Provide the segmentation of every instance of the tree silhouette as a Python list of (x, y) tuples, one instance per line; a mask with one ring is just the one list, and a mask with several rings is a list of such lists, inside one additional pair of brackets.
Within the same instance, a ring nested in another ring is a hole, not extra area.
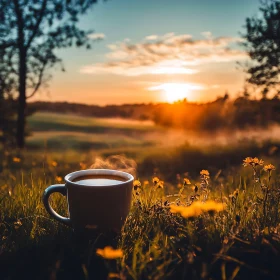
[(90, 49), (90, 43), (88, 34), (92, 32), (83, 30), (78, 27), (78, 20), (79, 16), (85, 14), (88, 10), (98, 0), (0, 0), (0, 48), (7, 53), (12, 54), (9, 60), (1, 61), (3, 68), (8, 67), (14, 78), (13, 85), (17, 85), (18, 92), (16, 97), (18, 102), (17, 115), (17, 143), (18, 147), (23, 148), (25, 144), (24, 134), (25, 136), (26, 100), (31, 97), (34, 96), (46, 78), (46, 71), (55, 65), (62, 62), (55, 52), (56, 49), (70, 47), (75, 44), (78, 47), (85, 46)]
[(10, 67), (13, 54), (5, 44), (0, 40), (0, 113), (1, 111), (0, 118), (0, 142), (4, 144), (4, 145), (9, 144), (14, 144), (15, 140), (15, 103), (13, 97), (13, 92), (15, 88), (15, 79)]
[(252, 61), (247, 67), (247, 73), (249, 74), (248, 81), (249, 83), (257, 85), (262, 91), (263, 98), (266, 98), (268, 91), (273, 91), (278, 92), (280, 67), (280, 1), (274, 0), (268, 0), (266, 1), (261, 1), (261, 8), (260, 6), (261, 17), (252, 17), (246, 19), (246, 32), (243, 36), (245, 40), (244, 44)]

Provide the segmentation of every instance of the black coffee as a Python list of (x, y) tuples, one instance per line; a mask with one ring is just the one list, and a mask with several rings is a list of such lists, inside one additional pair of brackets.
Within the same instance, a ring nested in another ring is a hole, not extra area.
[(124, 178), (119, 176), (109, 175), (88, 175), (84, 176), (81, 176), (74, 179), (73, 182), (83, 185), (94, 186), (104, 186), (120, 184), (121, 183), (126, 181), (128, 180)]

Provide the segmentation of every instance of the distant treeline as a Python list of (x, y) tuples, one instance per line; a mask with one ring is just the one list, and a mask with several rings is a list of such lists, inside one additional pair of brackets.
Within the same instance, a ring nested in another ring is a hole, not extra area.
[(173, 104), (164, 103), (154, 104), (136, 104), (114, 105), (102, 106), (90, 105), (62, 102), (39, 102), (29, 103), (29, 108), (33, 111), (45, 111), (61, 113), (67, 113), (99, 117), (115, 117), (130, 118), (142, 120), (151, 120), (160, 125), (191, 130), (211, 131), (222, 129), (243, 129), (257, 127), (267, 127), (270, 125), (280, 123), (280, 101), (278, 98), (268, 99), (252, 100), (245, 96), (239, 97), (233, 100), (228, 99), (227, 94), (223, 97), (219, 98), (212, 102), (202, 104), (198, 103), (192, 103), (185, 100), (179, 101)]
[(156, 104), (135, 104), (113, 105), (102, 106), (94, 105), (89, 105), (76, 103), (60, 102), (34, 102), (27, 105), (33, 110), (40, 111), (62, 113), (68, 113), (81, 115), (85, 116), (102, 117), (114, 117), (129, 118), (140, 119), (145, 120), (152, 119)]

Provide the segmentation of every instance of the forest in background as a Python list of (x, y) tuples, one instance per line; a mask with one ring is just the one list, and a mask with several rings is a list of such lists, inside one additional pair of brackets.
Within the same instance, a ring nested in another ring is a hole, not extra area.
[(150, 120), (155, 122), (155, 124), (172, 128), (176, 128), (194, 131), (204, 131), (227, 130), (253, 128), (267, 128), (272, 125), (280, 123), (280, 100), (277, 96), (273, 98), (263, 98), (258, 100), (252, 99), (245, 95), (233, 99), (229, 99), (227, 93), (225, 96), (217, 98), (215, 101), (206, 103), (194, 103), (183, 100), (171, 104), (167, 103), (151, 104), (135, 104), (113, 105), (102, 106), (63, 102), (35, 102), (27, 104), (30, 113), (35, 111), (48, 112), (68, 113), (94, 117), (114, 117), (129, 118), (141, 120)]

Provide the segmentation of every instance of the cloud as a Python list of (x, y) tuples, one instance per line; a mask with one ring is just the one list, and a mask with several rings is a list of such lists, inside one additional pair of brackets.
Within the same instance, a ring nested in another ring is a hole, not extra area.
[(238, 37), (221, 37), (213, 38), (212, 32), (202, 32), (203, 39), (195, 39), (189, 34), (176, 35), (175, 33), (168, 33), (162, 36), (154, 35), (150, 35), (144, 38), (144, 41), (137, 43), (132, 43), (127, 40), (108, 45), (109, 51), (105, 57), (106, 62), (83, 66), (79, 72), (93, 74), (101, 74), (108, 73), (129, 76), (136, 76), (150, 74), (154, 75), (161, 74), (193, 74), (199, 71), (199, 66), (204, 64), (229, 62), (247, 58), (246, 53), (240, 49), (234, 48), (234, 44), (241, 42), (243, 40)]
[(105, 34), (101, 33), (92, 33), (88, 35), (88, 38), (95, 40), (101, 40), (105, 38), (107, 36)]
[(150, 36), (146, 36), (145, 39), (146, 40), (150, 41), (151, 39), (151, 41), (156, 40), (158, 39), (158, 35), (148, 35)]
[(208, 39), (213, 39), (212, 33), (209, 31), (205, 31), (201, 33), (202, 36)]

